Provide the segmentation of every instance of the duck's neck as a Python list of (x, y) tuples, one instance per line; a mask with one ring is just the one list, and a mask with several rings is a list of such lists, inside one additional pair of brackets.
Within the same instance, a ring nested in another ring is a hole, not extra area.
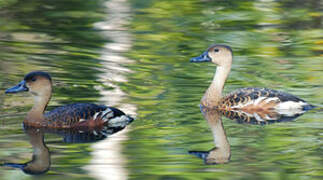
[(225, 82), (229, 74), (231, 67), (231, 65), (226, 65), (228, 66), (218, 66), (212, 82), (211, 84), (205, 93), (202, 99), (201, 100), (201, 105), (207, 107), (214, 107), (218, 105), (222, 97), (222, 92), (224, 85)]
[(25, 117), (24, 123), (31, 124), (37, 124), (41, 125), (41, 124), (44, 119), (44, 115), (43, 115), (49, 101), (51, 97), (51, 92), (49, 93), (45, 93), (41, 95), (35, 95), (34, 98), (34, 104), (32, 108), (28, 113), (26, 119)]

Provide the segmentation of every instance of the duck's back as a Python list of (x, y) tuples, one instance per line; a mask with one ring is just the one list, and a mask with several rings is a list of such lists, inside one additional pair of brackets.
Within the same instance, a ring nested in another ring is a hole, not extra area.
[(279, 110), (284, 109), (288, 110), (289, 109), (299, 109), (306, 110), (314, 107), (303, 100), (293, 95), (281, 91), (264, 88), (241, 88), (223, 97), (220, 104), (220, 108), (227, 109), (254, 109), (252, 110), (259, 109), (277, 109)]
[(77, 103), (75, 104), (71, 104), (59, 107), (49, 112), (44, 115), (46, 121), (50, 127), (64, 128), (88, 126), (93, 127), (103, 125), (111, 121), (125, 121), (126, 124), (126, 121), (132, 121), (132, 118), (126, 115), (121, 111), (116, 108), (104, 106), (105, 105), (99, 105), (87, 103)]

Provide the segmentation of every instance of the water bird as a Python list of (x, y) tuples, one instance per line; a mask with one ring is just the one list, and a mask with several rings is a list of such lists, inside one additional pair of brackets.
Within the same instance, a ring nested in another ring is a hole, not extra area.
[(27, 126), (39, 127), (60, 128), (93, 128), (111, 126), (125, 127), (128, 124), (133, 121), (133, 119), (120, 110), (116, 108), (103, 105), (99, 105), (88, 103), (79, 103), (71, 104), (63, 106), (56, 108), (50, 112), (44, 113), (52, 95), (52, 81), (51, 76), (46, 72), (38, 71), (34, 71), (25, 75), (24, 79), (17, 85), (6, 90), (5, 93), (16, 93), (26, 91), (30, 92), (34, 98), (34, 104), (32, 108), (28, 113), (24, 120), (24, 125)]
[(216, 72), (212, 82), (206, 91), (204, 95), (201, 100), (201, 106), (205, 107), (214, 108), (227, 111), (242, 110), (250, 114), (254, 114), (254, 113), (259, 111), (274, 110), (278, 112), (282, 111), (286, 112), (287, 110), (290, 114), (295, 113), (301, 113), (307, 110), (314, 108), (314, 106), (299, 98), (293, 95), (281, 91), (264, 88), (256, 88), (250, 87), (246, 88), (242, 88), (232, 92), (227, 95), (223, 96), (222, 95), (224, 84), (230, 72), (233, 58), (233, 53), (231, 47), (223, 45), (216, 44), (211, 46), (203, 53), (197, 57), (191, 58), (190, 62), (211, 62), (217, 65)]

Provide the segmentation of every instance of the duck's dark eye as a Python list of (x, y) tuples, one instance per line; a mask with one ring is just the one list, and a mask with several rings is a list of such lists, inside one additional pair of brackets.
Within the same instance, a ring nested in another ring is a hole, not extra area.
[(34, 82), (38, 79), (35, 77), (34, 77), (30, 80)]
[(219, 49), (214, 49), (214, 52), (219, 52)]

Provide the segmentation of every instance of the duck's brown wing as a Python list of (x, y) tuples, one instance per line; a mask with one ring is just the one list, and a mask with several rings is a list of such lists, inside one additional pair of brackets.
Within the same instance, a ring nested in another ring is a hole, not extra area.
[(222, 107), (225, 108), (235, 107), (242, 104), (246, 104), (254, 102), (260, 103), (263, 102), (275, 104), (288, 101), (298, 102), (302, 102), (306, 103), (305, 101), (291, 94), (276, 90), (265, 88), (242, 88), (237, 90), (230, 93), (222, 98)]
[[(93, 121), (99, 124), (101, 120), (103, 123), (116, 118), (125, 116), (129, 118), (131, 117), (126, 116), (123, 112), (117, 109), (112, 107), (108, 107), (103, 105), (99, 105), (87, 103), (78, 103), (76, 104), (72, 104), (60, 107), (57, 108), (45, 114), (45, 119), (49, 122), (49, 126), (58, 127), (71, 127), (75, 125), (88, 126), (88, 122)], [(93, 127), (93, 122), (92, 125)]]
[(281, 122), (292, 121), (303, 114), (306, 111), (302, 111), (292, 114), (281, 114), (278, 112), (274, 110), (264, 111), (258, 111), (254, 112), (251, 114), (246, 112), (242, 110), (235, 110), (228, 111), (222, 110), (221, 113), (226, 117), (230, 119), (235, 120), (239, 123), (243, 123), (256, 124), (263, 125), (268, 124)]
[(78, 103), (76, 104), (71, 104), (59, 107), (45, 114), (46, 121), (48, 121), (50, 126), (69, 126), (84, 120), (88, 120), (92, 118), (95, 114), (96, 113), (104, 110), (108, 107), (93, 104), (83, 103)]

